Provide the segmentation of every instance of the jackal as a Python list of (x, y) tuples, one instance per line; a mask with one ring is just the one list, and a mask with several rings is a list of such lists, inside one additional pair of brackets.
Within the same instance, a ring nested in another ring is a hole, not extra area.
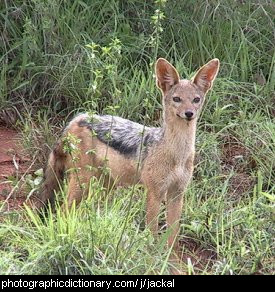
[[(195, 147), (195, 140), (197, 120), (205, 99), (205, 95), (212, 86), (219, 69), (219, 59), (213, 59), (201, 68), (191, 80), (181, 80), (177, 71), (169, 62), (160, 57), (155, 64), (156, 83), (163, 95), (163, 124), (162, 128), (148, 127), (116, 116), (106, 115), (91, 115), (87, 113), (77, 115), (68, 125), (50, 155), (45, 173), (45, 178), (41, 194), (41, 203), (52, 202), (65, 173), (70, 169), (78, 169), (68, 173), (68, 203), (70, 207), (75, 200), (76, 204), (87, 194), (89, 182), (92, 176), (101, 177), (103, 166), (107, 165), (110, 171), (107, 179), (122, 185), (128, 185), (139, 183), (143, 184), (147, 190), (147, 200), (146, 221), (155, 236), (158, 232), (158, 215), (161, 203), (166, 198), (167, 224), (171, 230), (168, 240), (168, 246), (176, 246), (176, 238), (179, 231), (179, 221), (181, 216), (183, 201), (183, 195), (192, 176)], [(71, 153), (65, 150), (67, 137), (74, 137), (77, 141), (74, 146), (78, 149), (75, 153), (78, 159), (73, 159)]]

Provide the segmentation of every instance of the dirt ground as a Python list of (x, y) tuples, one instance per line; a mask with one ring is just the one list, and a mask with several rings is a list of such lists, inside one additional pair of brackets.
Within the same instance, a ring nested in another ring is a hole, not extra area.
[(4, 127), (0, 127), (0, 201), (6, 201), (7, 205), (6, 207), (8, 210), (13, 209), (17, 209), (22, 205), (26, 198), (26, 194), (18, 187), (20, 184), (20, 178), (25, 175), (30, 171), (31, 160), (24, 152), (22, 146), (19, 142), (19, 134), (14, 130)]

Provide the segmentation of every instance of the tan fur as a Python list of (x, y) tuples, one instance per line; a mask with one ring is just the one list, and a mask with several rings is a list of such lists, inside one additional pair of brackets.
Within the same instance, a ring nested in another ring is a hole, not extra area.
[[(70, 133), (81, 140), (81, 142), (78, 146), (78, 153), (76, 162), (73, 163), (71, 159), (66, 160), (65, 169), (80, 169), (80, 171), (76, 173), (72, 172), (69, 176), (68, 203), (70, 207), (74, 200), (79, 203), (80, 199), (87, 194), (89, 181), (92, 175), (100, 179), (101, 176), (101, 169), (106, 166), (111, 170), (110, 175), (105, 177), (104, 185), (107, 187), (112, 187), (115, 181), (116, 185), (127, 186), (138, 182), (137, 170), (137, 166), (135, 162), (120, 155), (110, 147), (98, 140), (95, 136), (93, 138), (89, 129), (78, 126), (78, 120), (75, 120), (68, 128), (65, 134), (66, 135)], [(90, 154), (86, 153), (94, 149), (94, 153)], [(84, 185), (84, 189), (80, 187), (80, 183)], [(88, 167), (91, 166), (92, 170)]]
[(45, 180), (42, 186), (40, 197), (35, 203), (36, 207), (40, 208), (41, 207), (42, 207), (44, 203), (50, 201), (48, 202), (53, 203), (55, 194), (54, 191), (59, 189), (59, 184), (62, 183), (64, 172), (65, 166), (66, 156), (63, 151), (62, 146), (60, 142), (58, 142), (54, 149), (50, 154), (44, 176), (45, 176)]
[[(164, 136), (160, 143), (151, 147), (141, 167), (133, 158), (127, 158), (112, 148), (99, 141), (96, 136), (92, 136), (90, 130), (84, 127), (79, 127), (78, 122), (84, 117), (80, 116), (70, 123), (64, 133), (65, 138), (69, 133), (81, 140), (78, 146), (78, 158), (74, 163), (69, 155), (64, 153), (62, 143), (59, 142), (49, 159), (42, 200), (45, 201), (51, 198), (61, 176), (61, 170), (79, 169), (79, 172), (69, 171), (69, 184), (68, 197), (69, 207), (75, 200), (77, 204), (87, 192), (89, 181), (92, 176), (100, 177), (102, 173), (102, 168), (107, 165), (110, 170), (110, 174), (107, 178), (107, 184), (115, 182), (119, 185), (128, 185), (141, 182), (147, 189), (147, 222), (155, 236), (158, 232), (158, 216), (161, 202), (166, 199), (167, 203), (167, 223), (170, 230), (168, 241), (169, 246), (177, 246), (176, 239), (179, 232), (179, 221), (181, 216), (183, 201), (183, 195), (191, 179), (193, 171), (193, 163), (195, 151), (195, 140), (197, 119), (204, 101), (204, 96), (211, 87), (219, 69), (219, 59), (214, 59), (201, 68), (192, 80), (180, 80), (179, 75), (174, 67), (164, 59), (159, 59), (156, 64), (157, 85), (163, 93), (163, 104), (164, 108), (163, 119)], [(186, 111), (191, 111), (193, 115), (190, 120), (186, 118)], [(181, 102), (174, 102), (174, 96), (181, 98)], [(193, 102), (196, 97), (201, 99), (200, 103)], [(94, 149), (93, 154), (87, 152)], [(87, 168), (92, 165), (93, 170)]]

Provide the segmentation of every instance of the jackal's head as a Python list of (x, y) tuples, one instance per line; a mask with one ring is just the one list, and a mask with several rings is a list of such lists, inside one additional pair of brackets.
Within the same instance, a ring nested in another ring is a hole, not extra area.
[(177, 71), (167, 60), (161, 58), (157, 60), (155, 68), (157, 85), (161, 90), (163, 94), (163, 102), (166, 119), (170, 121), (180, 121), (178, 120), (187, 121), (196, 120), (204, 102), (205, 96), (209, 89), (211, 88), (219, 70), (219, 65), (220, 63), (218, 59), (214, 59), (209, 62), (198, 70), (194, 77), (190, 80), (181, 80)]

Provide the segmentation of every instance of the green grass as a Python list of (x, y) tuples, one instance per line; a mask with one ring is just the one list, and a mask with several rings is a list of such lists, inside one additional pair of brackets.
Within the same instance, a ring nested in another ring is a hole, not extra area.
[[(183, 272), (191, 274), (274, 274), (274, 225), (275, 137), (274, 114), (275, 99), (274, 90), (275, 71), (274, 60), (274, 25), (272, 21), (272, 4), (264, 1), (244, 1), (244, 5), (237, 1), (196, 1), (159, 1), (147, 3), (141, 0), (127, 1), (43, 1), (35, 0), (24, 1), (1, 1), (0, 8), (1, 37), (0, 48), (0, 122), (20, 129), (24, 146), (38, 162), (37, 169), (43, 166), (50, 149), (66, 122), (77, 112), (88, 110), (119, 115), (149, 125), (159, 125), (161, 113), (161, 96), (155, 85), (153, 67), (156, 57), (165, 57), (174, 64), (183, 77), (191, 77), (197, 68), (212, 58), (217, 57), (221, 60), (221, 70), (213, 89), (209, 94), (199, 121), (196, 146), (197, 154), (194, 178), (185, 195), (180, 237), (183, 245)], [(166, 246), (167, 231), (163, 230), (159, 239), (154, 241), (145, 224), (145, 191), (139, 187), (113, 190), (107, 193), (98, 181), (92, 181), (89, 199), (67, 214), (58, 209), (56, 213), (42, 219), (30, 209), (8, 212), (1, 208), (0, 219), (0, 274), (168, 274), (170, 264), (167, 260), (169, 253)], [(66, 196), (66, 186), (61, 195)]]

